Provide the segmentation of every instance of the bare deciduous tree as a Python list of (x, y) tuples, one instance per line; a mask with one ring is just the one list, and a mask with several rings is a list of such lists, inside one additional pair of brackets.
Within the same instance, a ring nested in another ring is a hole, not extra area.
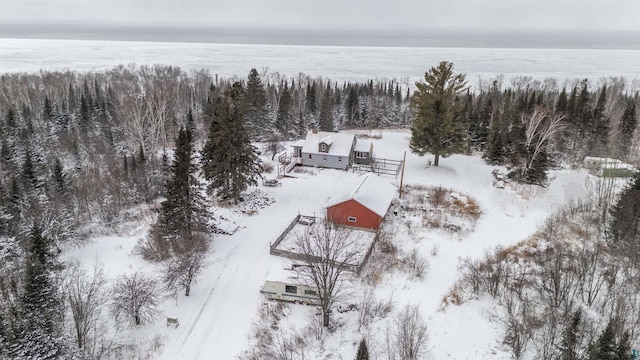
[(565, 128), (564, 120), (565, 116), (557, 114), (550, 117), (545, 109), (535, 108), (532, 114), (522, 117), (522, 121), (525, 128), (525, 148), (531, 150), (525, 166), (525, 172), (529, 172), (533, 166), (535, 161), (543, 151), (546, 151), (550, 144), (550, 140), (561, 133)]
[(79, 349), (84, 349), (89, 353), (93, 353), (90, 339), (92, 331), (97, 338), (101, 335), (95, 333), (99, 323), (103, 308), (107, 301), (106, 287), (107, 281), (104, 275), (102, 267), (97, 261), (90, 272), (86, 272), (79, 264), (70, 265), (65, 285), (66, 294), (73, 321), (75, 339)]
[(151, 321), (157, 317), (158, 313), (157, 307), (161, 298), (156, 281), (150, 277), (137, 272), (131, 275), (124, 275), (119, 278), (113, 288), (113, 297), (111, 305), (112, 312), (115, 316), (117, 321), (123, 320), (135, 326)]
[(425, 348), (428, 340), (427, 326), (419, 310), (417, 305), (411, 306), (408, 304), (395, 320), (395, 350), (401, 360), (416, 360), (421, 359), (425, 352)]
[(173, 297), (177, 297), (178, 291), (184, 288), (185, 296), (189, 296), (191, 287), (194, 280), (201, 272), (205, 263), (205, 256), (207, 249), (207, 240), (203, 234), (194, 234), (189, 236), (183, 236), (174, 246), (174, 255), (164, 262), (163, 270), (164, 268), (163, 282), (166, 289), (170, 292)]
[(307, 283), (317, 288), (323, 316), (323, 327), (329, 327), (330, 309), (337, 301), (344, 298), (347, 293), (344, 283), (353, 265), (357, 263), (359, 257), (362, 253), (362, 247), (351, 238), (347, 229), (335, 226), (330, 223), (315, 223), (309, 230), (298, 237), (296, 241), (297, 250), (304, 258), (307, 266), (301, 267), (300, 273)]

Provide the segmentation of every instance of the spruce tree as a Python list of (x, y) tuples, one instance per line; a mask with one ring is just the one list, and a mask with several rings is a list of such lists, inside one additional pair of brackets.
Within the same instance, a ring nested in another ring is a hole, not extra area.
[(27, 260), (23, 294), (21, 300), (21, 312), (16, 327), (16, 342), (11, 355), (17, 358), (42, 359), (62, 359), (69, 358), (69, 352), (62, 333), (61, 321), (63, 314), (63, 302), (56, 285), (56, 273), (60, 268), (57, 258), (57, 251), (54, 250), (52, 240), (43, 236), (41, 229), (34, 224), (30, 238), (30, 245)]
[(365, 339), (363, 338), (360, 343), (358, 349), (355, 360), (368, 360), (370, 359), (367, 345)]
[(353, 128), (360, 124), (360, 104), (358, 92), (357, 85), (349, 85), (347, 98), (345, 102), (345, 109), (346, 119), (345, 124), (347, 128)]
[(560, 347), (560, 360), (579, 360), (578, 354), (578, 350), (580, 345), (578, 339), (578, 335), (580, 330), (579, 327), (581, 323), (582, 314), (580, 310), (577, 310), (572, 316), (569, 323), (565, 328), (562, 337), (562, 341)]
[(446, 157), (462, 151), (464, 147), (466, 138), (466, 121), (463, 116), (463, 104), (461, 98), (467, 88), (465, 74), (453, 74), (453, 63), (442, 61), (437, 67), (433, 67), (425, 73), (424, 82), (417, 82), (415, 91), (411, 102), (414, 109), (414, 118), (411, 130), (412, 134), (410, 145), (411, 151), (421, 156), (430, 153), (435, 156), (434, 165), (438, 166), (440, 156)]
[(246, 123), (250, 130), (250, 138), (263, 138), (267, 133), (270, 127), (268, 115), (267, 102), (268, 101), (265, 88), (256, 69), (254, 68), (249, 72), (246, 89), (242, 98), (243, 114)]
[(556, 103), (555, 110), (557, 112), (563, 113), (567, 112), (569, 107), (567, 94), (566, 92), (566, 88), (563, 88), (559, 95)]
[(615, 352), (615, 360), (631, 360), (632, 349), (631, 348), (631, 340), (629, 332), (625, 331), (620, 338), (619, 342), (617, 344)]
[(209, 182), (209, 188), (223, 199), (231, 199), (236, 203), (240, 200), (242, 192), (246, 190), (250, 185), (257, 185), (257, 179), (259, 175), (259, 160), (256, 149), (251, 143), (248, 132), (244, 124), (242, 111), (243, 91), (240, 83), (236, 82), (225, 94), (211, 122), (210, 130), (207, 142), (203, 150), (203, 171), (206, 178)]
[(86, 132), (89, 128), (91, 120), (90, 121), (89, 99), (88, 101), (84, 94), (81, 96), (80, 103), (80, 114), (79, 125), (81, 130)]
[(593, 123), (590, 130), (591, 139), (589, 148), (600, 155), (604, 155), (608, 152), (606, 150), (609, 134), (609, 118), (605, 115), (606, 95), (606, 86), (603, 86), (593, 111), (592, 118)]
[(174, 157), (171, 167), (171, 175), (165, 186), (165, 195), (166, 199), (162, 204), (157, 225), (160, 234), (171, 241), (184, 236), (191, 236), (194, 231), (207, 231), (208, 211), (197, 174), (198, 169), (194, 157), (194, 153), (191, 135), (188, 129), (180, 128), (175, 144)]
[(285, 138), (288, 137), (289, 131), (291, 124), (291, 114), (292, 98), (288, 88), (288, 84), (286, 80), (283, 86), (278, 104), (278, 109), (276, 122), (275, 127), (277, 132), (284, 136)]
[(67, 109), (70, 113), (74, 113), (76, 111), (77, 105), (77, 101), (74, 88), (72, 83), (70, 82), (69, 84), (67, 97), (68, 95), (68, 102), (67, 100), (68, 109)]
[(333, 131), (333, 102), (330, 85), (327, 83), (327, 87), (323, 95), (322, 103), (320, 112), (319, 125), (319, 130), (329, 132)]
[(590, 353), (589, 360), (616, 360), (616, 349), (615, 332), (613, 326), (613, 322), (609, 321), (605, 329), (600, 336), (597, 341), (592, 347)]
[(186, 127), (188, 130), (192, 135), (196, 134), (196, 125), (192, 110), (192, 108), (189, 108), (187, 115), (186, 122)]
[(317, 127), (317, 106), (316, 85), (315, 81), (307, 84), (305, 100), (304, 121), (307, 125), (308, 124), (313, 127)]
[(45, 99), (43, 107), (43, 119), (46, 123), (50, 122), (53, 116), (53, 108), (51, 104), (51, 102), (48, 95), (44, 97), (46, 98)]
[(636, 114), (636, 99), (630, 99), (627, 104), (624, 112), (621, 119), (620, 126), (620, 153), (624, 156), (630, 155), (630, 148), (634, 134), (638, 125), (638, 122)]
[(632, 259), (637, 259), (640, 254), (640, 173), (636, 173), (628, 185), (620, 192), (619, 199), (611, 211), (611, 222), (609, 228), (610, 236), (613, 247), (619, 253)]

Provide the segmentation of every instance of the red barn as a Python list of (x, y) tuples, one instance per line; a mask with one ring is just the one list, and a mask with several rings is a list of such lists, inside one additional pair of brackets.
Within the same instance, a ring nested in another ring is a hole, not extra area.
[(326, 210), (326, 218), (334, 223), (349, 226), (360, 228), (377, 230), (381, 225), (389, 207), (396, 193), (396, 188), (392, 185), (369, 172), (368, 174), (358, 177), (353, 188), (347, 188), (348, 192), (342, 195), (331, 198), (325, 206)]

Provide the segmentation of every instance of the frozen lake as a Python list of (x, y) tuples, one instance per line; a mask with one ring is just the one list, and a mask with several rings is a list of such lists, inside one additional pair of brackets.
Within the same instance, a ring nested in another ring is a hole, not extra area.
[(507, 85), (514, 77), (525, 76), (540, 80), (554, 77), (561, 84), (566, 80), (587, 78), (594, 81), (609, 77), (624, 77), (632, 89), (640, 89), (640, 50), (545, 49), (471, 48), (369, 47), (221, 44), (80, 40), (45, 40), (0, 38), (0, 72), (35, 72), (41, 69), (60, 70), (69, 69), (81, 71), (105, 70), (119, 64), (161, 64), (176, 65), (186, 70), (207, 69), (212, 73), (224, 77), (245, 77), (253, 66), (261, 72), (267, 71), (296, 77), (300, 72), (314, 77), (320, 76), (337, 81), (362, 81), (370, 79), (396, 79), (402, 83), (411, 84), (420, 79), (428, 68), (443, 60), (452, 61), (457, 71), (466, 73), (470, 84), (475, 85), (479, 79), (490, 79), (502, 74)]

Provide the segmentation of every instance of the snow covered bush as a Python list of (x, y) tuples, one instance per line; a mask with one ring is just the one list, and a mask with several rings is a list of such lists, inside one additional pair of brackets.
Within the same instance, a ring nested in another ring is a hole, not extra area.
[(111, 304), (111, 310), (116, 319), (119, 323), (123, 322), (128, 323), (132, 326), (136, 326), (151, 322), (156, 319), (159, 314), (158, 306), (161, 300), (161, 294), (158, 288), (156, 281), (148, 276), (137, 272), (131, 275), (124, 275), (118, 278), (112, 290), (113, 296)]
[(404, 262), (406, 267), (411, 276), (415, 278), (422, 279), (426, 271), (429, 269), (430, 265), (428, 258), (421, 254), (417, 249), (414, 249), (405, 257)]
[[(393, 330), (394, 330), (393, 339), (393, 348), (389, 350), (389, 359), (408, 360), (417, 360), (422, 359), (426, 351), (426, 347), (428, 340), (427, 326), (419, 310), (417, 305), (407, 305), (401, 313), (395, 318)], [(397, 359), (394, 354), (398, 355)]]

